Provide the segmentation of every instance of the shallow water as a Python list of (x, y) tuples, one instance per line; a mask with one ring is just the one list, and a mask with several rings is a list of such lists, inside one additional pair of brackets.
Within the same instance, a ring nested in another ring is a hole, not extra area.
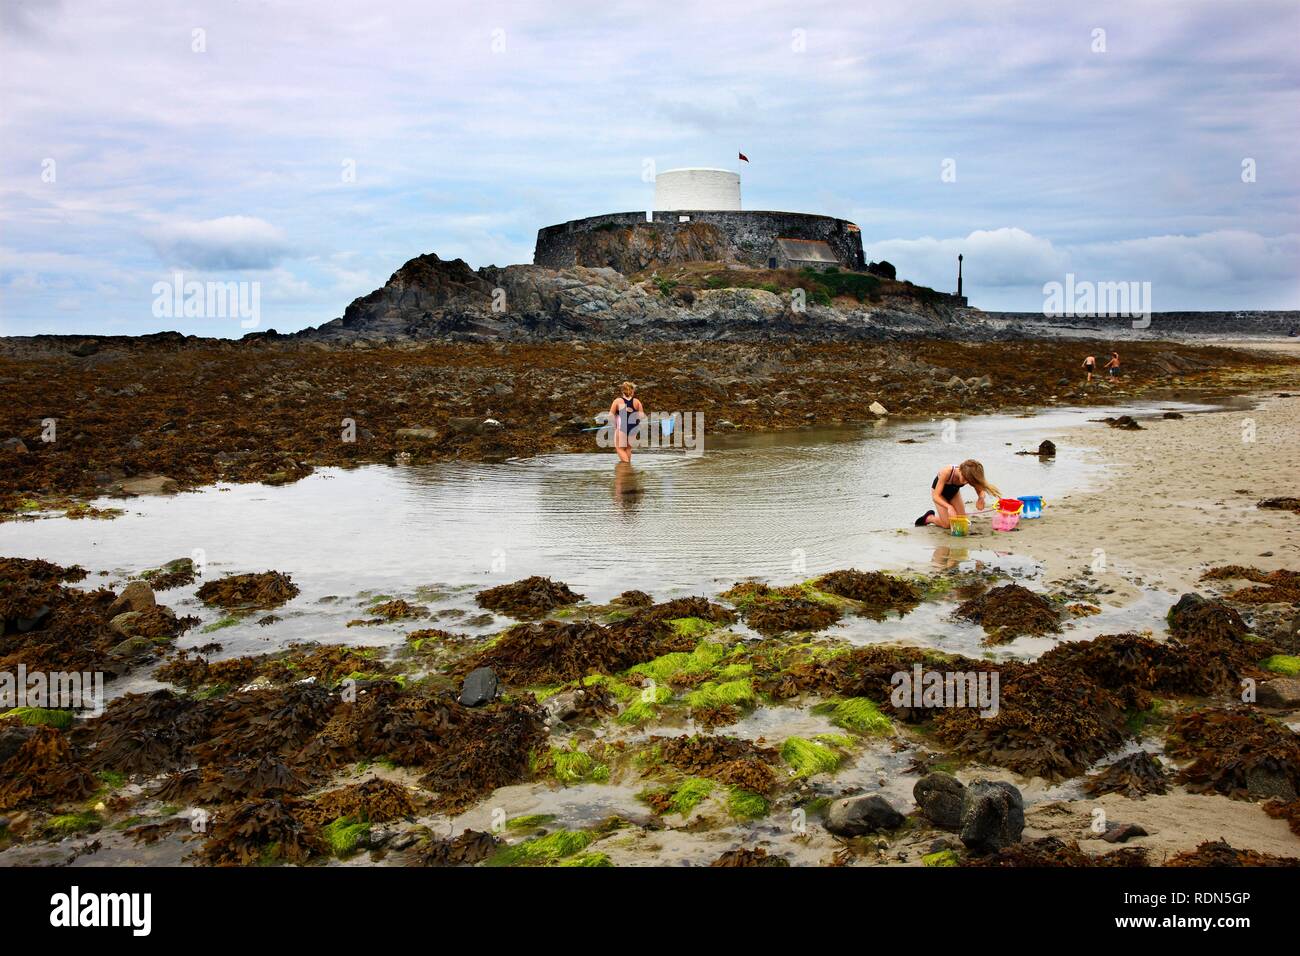
[[(303, 593), (276, 613), (283, 620), (263, 629), (252, 618), (208, 635), (194, 628), (181, 646), (220, 640), (230, 655), (304, 639), (389, 644), (400, 625), (342, 628), (363, 615), (368, 595), (389, 594), (419, 601), (441, 615), (434, 625), (471, 633), (492, 632), (509, 622), (484, 613), (472, 603), (476, 590), (539, 573), (562, 580), (594, 602), (603, 602), (629, 587), (648, 591), (658, 600), (693, 593), (713, 594), (748, 576), (785, 584), (838, 568), (996, 566), (1020, 576), (1033, 576), (1037, 564), (1014, 553), (1014, 541), (981, 536), (968, 541), (912, 530), (912, 520), (928, 506), (929, 482), (939, 465), (975, 456), (1007, 494), (1042, 494), (1049, 500), (1092, 486), (1102, 467), (1083, 450), (1060, 438), (1064, 430), (1106, 415), (1205, 410), (1208, 406), (1163, 403), (1107, 409), (1055, 409), (1024, 417), (997, 415), (942, 421), (713, 437), (700, 457), (669, 451), (640, 453), (630, 474), (618, 473), (609, 453), (554, 455), (497, 464), (448, 463), (421, 467), (366, 466), (351, 470), (325, 469), (289, 486), (223, 485), (177, 496), (131, 499), (125, 516), (109, 521), (54, 519), (0, 524), (0, 554), (80, 564), (92, 572), (86, 586), (109, 582), (202, 549), (208, 576), (273, 569), (289, 573)], [(919, 611), (906, 621), (907, 637), (926, 630), (946, 651), (975, 652), (981, 633)], [(899, 623), (855, 621), (835, 629), (858, 643), (904, 638)], [(198, 604), (189, 588), (163, 593), (164, 601), (211, 624), (220, 616)], [(1046, 438), (1059, 445), (1055, 462), (1014, 454)]]

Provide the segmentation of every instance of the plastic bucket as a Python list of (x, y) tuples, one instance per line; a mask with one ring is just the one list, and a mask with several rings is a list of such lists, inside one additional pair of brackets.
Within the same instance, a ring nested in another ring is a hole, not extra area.
[(1002, 498), (998, 500), (997, 509), (1006, 514), (1019, 514), (1024, 504), (1024, 500), (1017, 498)]
[(1022, 516), (1027, 519), (1035, 519), (1041, 517), (1045, 501), (1041, 496), (1023, 496), (1018, 499), (1023, 505)]
[(1017, 514), (1000, 511), (991, 516), (991, 526), (993, 531), (998, 532), (1005, 532), (1015, 530), (1021, 517)]
[(953, 516), (950, 521), (950, 532), (951, 536), (965, 537), (969, 535), (969, 516)]

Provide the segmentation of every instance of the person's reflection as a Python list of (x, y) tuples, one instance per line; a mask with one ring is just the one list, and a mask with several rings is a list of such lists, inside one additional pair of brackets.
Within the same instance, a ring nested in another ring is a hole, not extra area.
[(623, 462), (618, 462), (615, 467), (614, 479), (612, 492), (615, 500), (624, 514), (630, 515), (636, 511), (640, 505), (643, 494), (642, 480), (639, 473), (635, 471), (631, 463)]
[(963, 562), (969, 560), (969, 549), (965, 547), (954, 547), (947, 545), (942, 545), (935, 548), (932, 557), (932, 562), (936, 567), (946, 570), (956, 568)]

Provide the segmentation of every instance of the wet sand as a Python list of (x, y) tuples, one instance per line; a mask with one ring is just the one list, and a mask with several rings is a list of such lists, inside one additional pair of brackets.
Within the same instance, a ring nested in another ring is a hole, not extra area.
[(1196, 588), (1197, 580), (1209, 566), (1238, 564), (1270, 570), (1296, 566), (1300, 556), (1300, 537), (1295, 514), (1255, 507), (1260, 499), (1295, 494), (1300, 487), (1300, 398), (1262, 397), (1255, 409), (1202, 413), (1175, 420), (1142, 420), (1142, 431), (1117, 430), (1100, 423), (1070, 431), (1070, 441), (1091, 447), (1094, 458), (1105, 464), (1098, 488), (1048, 503), (1044, 521), (1021, 521), (1017, 531), (996, 537), (1015, 539), (1007, 545), (1045, 562), (1047, 580), (1070, 577), (1086, 571), (1116, 589), (1109, 602), (1117, 605), (1131, 600), (1142, 586), (1160, 588), (1176, 595)]

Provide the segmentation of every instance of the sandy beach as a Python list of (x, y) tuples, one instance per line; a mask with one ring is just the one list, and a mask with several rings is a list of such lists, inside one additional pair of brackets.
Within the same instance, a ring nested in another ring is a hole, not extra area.
[(1111, 603), (1125, 603), (1144, 585), (1178, 594), (1194, 589), (1198, 578), (1210, 565), (1241, 564), (1269, 571), (1295, 565), (1300, 552), (1295, 515), (1256, 507), (1259, 499), (1294, 494), (1300, 487), (1300, 398), (1260, 397), (1257, 408), (1196, 414), (1179, 419), (1143, 420), (1141, 432), (1113, 429), (1099, 423), (1071, 432), (1070, 439), (1091, 446), (1095, 457), (1106, 464), (1102, 487), (1049, 503), (1051, 521), (1021, 521), (1013, 547), (1045, 562), (1048, 581), (1072, 576), (1086, 570), (1115, 588)]

